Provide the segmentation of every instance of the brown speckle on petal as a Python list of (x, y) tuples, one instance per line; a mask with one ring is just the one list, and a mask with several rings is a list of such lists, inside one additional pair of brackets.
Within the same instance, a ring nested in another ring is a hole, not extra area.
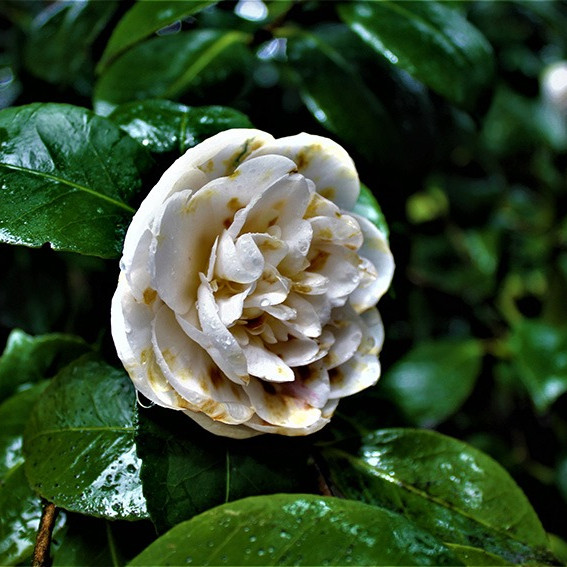
[(143, 300), (145, 304), (149, 306), (150, 305), (154, 302), (157, 296), (157, 291), (151, 288), (147, 288), (143, 293)]
[(336, 196), (336, 189), (332, 187), (324, 187), (326, 188), (318, 189), (318, 193), (322, 196), (329, 200), (333, 201)]

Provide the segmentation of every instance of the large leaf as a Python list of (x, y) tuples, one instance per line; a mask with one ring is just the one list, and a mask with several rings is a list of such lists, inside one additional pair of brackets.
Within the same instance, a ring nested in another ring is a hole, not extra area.
[(133, 138), (137, 140), (149, 150), (156, 153), (163, 153), (176, 150), (180, 154), (211, 136), (225, 130), (232, 128), (248, 128), (253, 126), (244, 114), (227, 107), (216, 106), (192, 107), (166, 100), (155, 99), (138, 102), (125, 103), (116, 108), (109, 117)]
[(119, 103), (152, 98), (177, 98), (186, 91), (193, 90), (200, 92), (208, 86), (214, 85), (218, 96), (219, 84), (229, 76), (240, 73), (246, 66), (250, 55), (245, 45), (249, 39), (248, 35), (239, 31), (215, 30), (194, 30), (173, 35), (151, 38), (127, 51), (112, 64), (101, 76), (95, 88), (94, 99), (96, 112), (107, 116)]
[(422, 343), (418, 345), (391, 367), (381, 381), (380, 392), (394, 401), (408, 420), (413, 424), (421, 426), (435, 426), (457, 411), (471, 393), (480, 370), (482, 359), (482, 348), (478, 341), (472, 339), (456, 340), (446, 339), (434, 342)]
[(338, 8), (339, 14), (350, 27), (377, 52), (393, 64), (400, 67), (454, 103), (472, 110), (482, 93), (490, 86), (494, 72), (494, 66), (491, 46), (481, 33), (465, 19), (459, 11), (435, 1), (422, 2), (418, 1), (403, 2), (392, 0), (384, 0), (380, 2), (363, 2), (341, 3)]
[[(16, 564), (30, 555), (33, 549), (42, 509), (40, 499), (33, 491), (26, 480), (23, 465), (22, 442), (25, 425), (34, 404), (45, 389), (47, 382), (42, 382), (10, 398), (0, 406), (0, 422), (2, 426), (0, 430), (0, 511), (0, 564)], [(61, 515), (56, 524), (57, 529), (61, 528), (65, 519)]]
[(131, 382), (124, 371), (115, 369), (87, 354), (65, 368), (55, 377), (34, 408), (29, 420), (24, 438), (25, 463), (28, 479), (37, 492), (48, 500), (67, 510), (113, 519), (138, 519), (148, 517), (139, 474), (141, 463), (136, 454), (135, 436), (136, 418), (136, 400)]
[(538, 320), (524, 320), (514, 327), (510, 340), (510, 344), (515, 354), (514, 361), (514, 367), (517, 374), (523, 382), (531, 396), (538, 411), (543, 412), (547, 410), (555, 400), (567, 391), (567, 326), (555, 327)]
[(123, 17), (116, 26), (107, 44), (102, 57), (97, 67), (97, 71), (102, 71), (108, 64), (114, 58), (143, 39), (157, 31), (191, 15), (214, 3), (217, 0), (162, 0), (158, 2), (150, 0), (137, 1)]
[[(385, 163), (390, 159), (399, 159), (400, 143), (399, 133), (389, 114), (377, 96), (362, 80), (350, 62), (320, 34), (299, 31), (291, 34), (287, 44), (289, 62), (297, 80), (301, 95), (306, 105), (316, 119), (326, 128), (341, 138), (345, 143), (354, 147), (369, 161)], [(345, 87), (348, 88), (348, 112), (345, 106)]]
[(458, 565), (459, 561), (437, 540), (401, 516), (359, 502), (307, 495), (276, 495), (249, 498), (215, 508), (175, 527), (151, 545), (128, 565), (175, 565), (184, 564), (207, 565), (407, 565)]
[(544, 562), (550, 558), (546, 555), (547, 537), (538, 518), (525, 496), (505, 470), (484, 453), (460, 441), (431, 431), (404, 429), (387, 429), (377, 431), (363, 438), (357, 454), (352, 454), (337, 446), (324, 448), (322, 453), (329, 466), (331, 483), (347, 498), (354, 498), (398, 512), (430, 532), (444, 542), (470, 547), (479, 547), (513, 563)]
[(160, 532), (165, 531), (180, 522), (217, 505), (248, 496), (280, 492), (302, 492), (316, 489), (315, 472), (307, 466), (308, 456), (306, 446), (297, 441), (283, 438), (269, 439), (262, 438), (245, 441), (236, 441), (212, 435), (195, 424), (185, 415), (157, 408), (140, 413), (139, 433), (137, 438), (138, 452), (143, 461), (141, 474), (150, 517)]
[(80, 2), (59, 2), (48, 6), (35, 18), (28, 32), (24, 52), (24, 62), (28, 70), (36, 76), (55, 84), (66, 85), (79, 80), (77, 87), (85, 87), (91, 83), (92, 63), (89, 51), (93, 42), (108, 23), (118, 5), (117, 1), (106, 1), (102, 2), (91, 0)]
[(120, 254), (123, 236), (135, 209), (128, 204), (141, 186), (141, 175), (149, 166), (152, 160), (146, 150), (111, 122), (85, 109), (63, 104), (32, 104), (25, 106), (0, 111), (0, 241), (37, 247), (49, 242), (53, 248), (104, 257), (116, 257)]
[(56, 333), (34, 337), (16, 328), (11, 332), (4, 351), (0, 359), (0, 402), (23, 386), (28, 386), (43, 379), (55, 375), (58, 370), (91, 349), (83, 340), (76, 336)]

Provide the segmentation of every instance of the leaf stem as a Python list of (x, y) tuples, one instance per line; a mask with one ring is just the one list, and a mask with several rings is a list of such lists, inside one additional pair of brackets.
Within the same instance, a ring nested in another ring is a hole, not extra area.
[(32, 567), (49, 567), (51, 563), (50, 551), (52, 535), (58, 510), (53, 502), (45, 502), (42, 513), (32, 560)]

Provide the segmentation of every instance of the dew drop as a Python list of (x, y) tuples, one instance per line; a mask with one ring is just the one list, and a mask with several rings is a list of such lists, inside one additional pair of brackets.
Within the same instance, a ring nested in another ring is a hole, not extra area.
[(185, 563), (187, 564), (191, 564), (193, 560), (194, 559), (190, 556), (189, 556), (185, 558)]
[(127, 464), (126, 471), (131, 474), (132, 474), (136, 472), (136, 468), (133, 464), (129, 464), (128, 466)]
[(268, 299), (262, 299), (260, 302), (260, 306), (263, 307), (267, 307), (269, 304), (270, 303)]

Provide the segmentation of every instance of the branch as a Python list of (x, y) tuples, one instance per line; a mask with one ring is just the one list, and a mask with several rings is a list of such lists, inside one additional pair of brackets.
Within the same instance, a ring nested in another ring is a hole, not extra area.
[(58, 512), (55, 504), (47, 501), (44, 505), (41, 518), (32, 559), (32, 567), (49, 567), (51, 563), (50, 551), (52, 534)]

